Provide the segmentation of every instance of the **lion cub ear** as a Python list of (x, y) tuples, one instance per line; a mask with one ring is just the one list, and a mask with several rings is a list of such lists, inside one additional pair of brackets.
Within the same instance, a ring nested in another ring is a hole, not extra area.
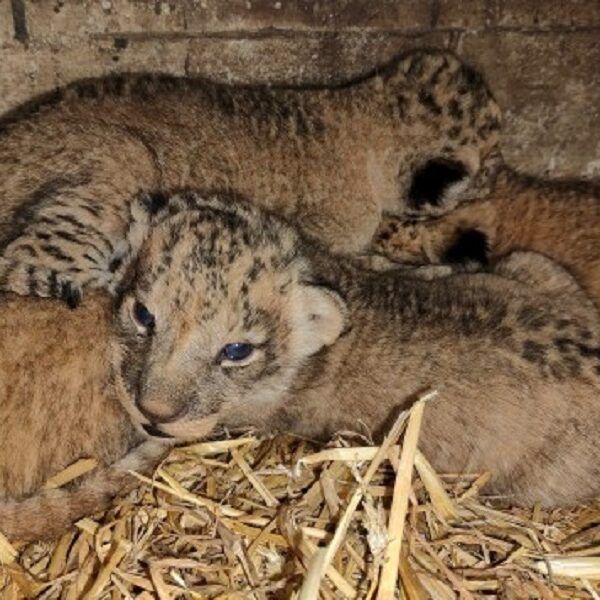
[(348, 327), (348, 312), (346, 304), (342, 297), (332, 289), (321, 285), (301, 284), (294, 290), (292, 302), (293, 317), (291, 347), (295, 353), (301, 357), (307, 357), (314, 354), (326, 346), (333, 344)]

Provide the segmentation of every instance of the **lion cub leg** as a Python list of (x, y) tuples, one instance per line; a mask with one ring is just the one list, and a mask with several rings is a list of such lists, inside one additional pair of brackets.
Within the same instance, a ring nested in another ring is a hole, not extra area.
[(131, 471), (148, 474), (157, 466), (171, 448), (171, 444), (162, 440), (150, 439), (131, 449), (132, 450), (117, 462), (90, 475), (75, 489), (63, 488), (41, 491), (37, 494), (23, 500), (0, 503), (0, 531), (11, 540), (17, 540), (25, 542), (55, 537), (61, 534), (79, 518), (107, 509), (114, 496), (126, 493), (134, 487), (137, 481), (131, 474)]
[(423, 220), (411, 220), (390, 216), (384, 216), (371, 243), (370, 252), (386, 258), (391, 261), (413, 264), (438, 264), (442, 263), (486, 265), (489, 259), (490, 251), (496, 236), (495, 208), (490, 203), (484, 201), (470, 204), (435, 219)]

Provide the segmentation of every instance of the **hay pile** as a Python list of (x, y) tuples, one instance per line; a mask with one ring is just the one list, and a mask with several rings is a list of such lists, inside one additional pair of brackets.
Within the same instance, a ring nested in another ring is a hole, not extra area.
[[(373, 447), (361, 436), (340, 435), (325, 448), (298, 438), (281, 436), (263, 439), (250, 435), (190, 445), (174, 450), (153, 476), (102, 516), (85, 519), (56, 542), (11, 547), (0, 538), (0, 594), (2, 598), (136, 598), (140, 599), (331, 598), (423, 599), (480, 598), (600, 599), (600, 503), (571, 510), (499, 509), (499, 499), (486, 499), (481, 492), (490, 474), (436, 474), (416, 448), (423, 402), (398, 420), (381, 446)], [(416, 476), (410, 481), (414, 463)]]

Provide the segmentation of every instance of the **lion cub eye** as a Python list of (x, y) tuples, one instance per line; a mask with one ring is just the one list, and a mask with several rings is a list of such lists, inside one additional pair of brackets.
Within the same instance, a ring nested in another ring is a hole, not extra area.
[(133, 315), (134, 319), (138, 325), (147, 330), (152, 330), (155, 325), (155, 318), (153, 314), (149, 311), (145, 305), (138, 301), (135, 301), (133, 308)]
[(250, 357), (254, 350), (254, 345), (249, 343), (231, 343), (224, 346), (220, 353), (222, 359), (234, 362), (240, 362)]

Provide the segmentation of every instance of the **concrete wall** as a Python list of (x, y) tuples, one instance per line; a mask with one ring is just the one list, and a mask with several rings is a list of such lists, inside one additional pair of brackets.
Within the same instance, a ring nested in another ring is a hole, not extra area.
[(505, 154), (510, 162), (525, 171), (563, 175), (600, 175), (600, 0), (146, 0), (0, 0), (0, 113), (38, 93), (77, 78), (127, 70), (162, 71), (179, 74), (200, 74), (231, 82), (329, 82), (360, 73), (410, 47), (431, 46), (450, 48), (484, 72), (505, 113)]

